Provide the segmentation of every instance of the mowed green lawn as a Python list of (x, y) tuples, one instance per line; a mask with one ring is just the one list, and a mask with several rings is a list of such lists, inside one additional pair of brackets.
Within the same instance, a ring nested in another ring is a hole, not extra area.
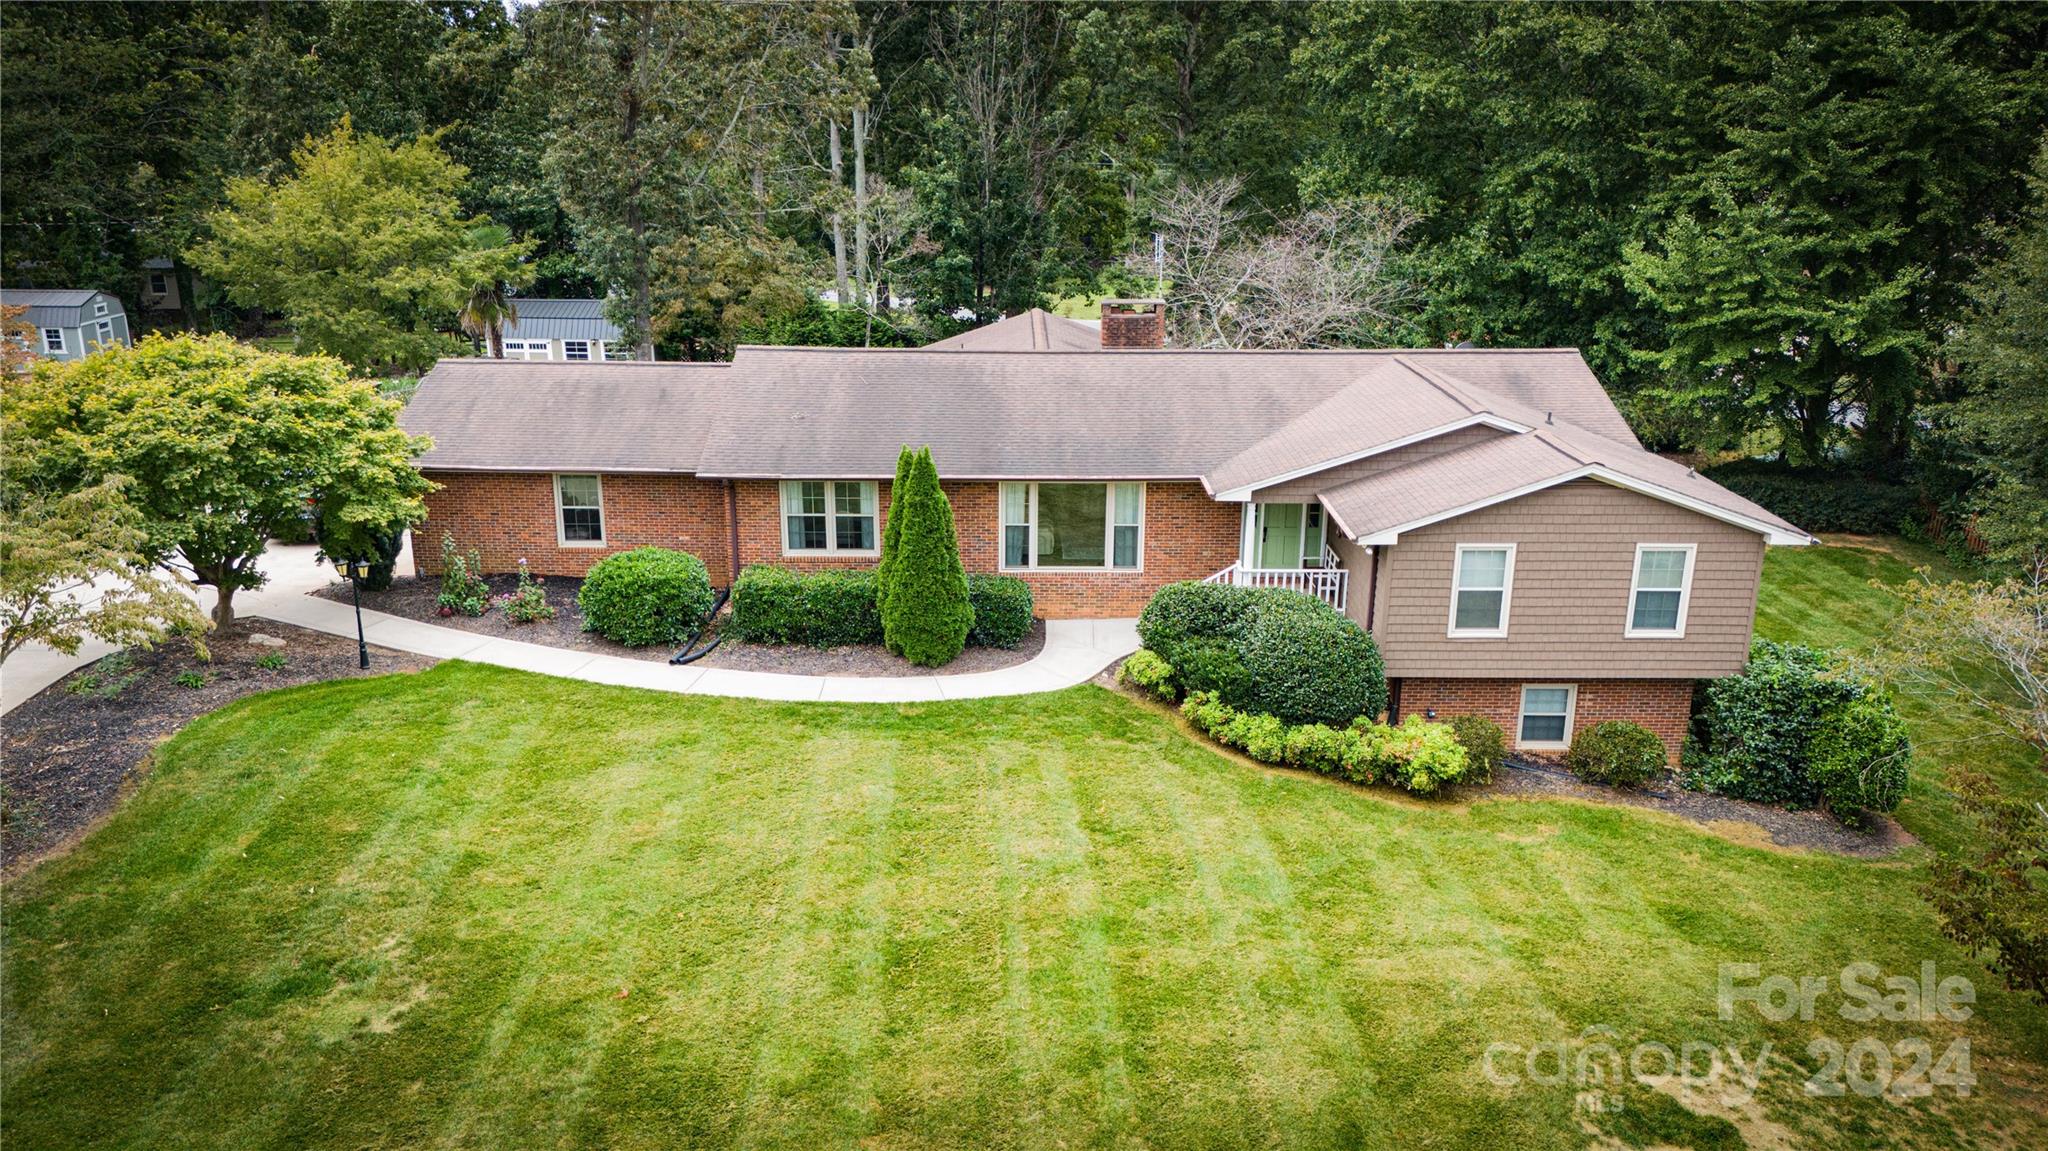
[[(1585, 1147), (1602, 1130), (1631, 1145), (1741, 1147), (1741, 1130), (1806, 1146), (2038, 1146), (2047, 1142), (2048, 1012), (2008, 995), (1939, 936), (1913, 889), (1925, 853), (1879, 863), (1761, 850), (1634, 810), (1555, 802), (1422, 803), (1226, 759), (1187, 737), (1169, 716), (1095, 687), (1008, 701), (898, 707), (699, 701), (449, 663), (424, 674), (300, 688), (247, 701), (188, 728), (119, 815), (69, 856), (46, 862), (7, 891), (0, 1139), (7, 1147)], [(1776, 1051), (1758, 1103), (1709, 1117), (1632, 1087), (1619, 1114), (1575, 1110), (1574, 1086), (1489, 1083), (1485, 1047), (1573, 1038), (1604, 1024), (1615, 1043), (1703, 1041)], [(1855, 959), (1913, 975), (1927, 959), (1975, 981), (1980, 999), (1968, 1023), (1850, 1025), (1828, 1013), (1811, 1023), (1716, 1015), (1718, 965), (1757, 962), (1766, 974), (1830, 975)], [(1976, 1092), (1900, 1103), (1802, 1094), (1813, 1036), (1970, 1039)]]

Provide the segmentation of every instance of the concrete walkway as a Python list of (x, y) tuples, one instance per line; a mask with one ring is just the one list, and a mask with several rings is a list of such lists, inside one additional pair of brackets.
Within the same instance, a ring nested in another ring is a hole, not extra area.
[[(482, 635), (368, 610), (362, 612), (366, 638), (371, 644), (437, 658), (465, 660), (591, 682), (691, 694), (763, 699), (886, 703), (981, 698), (1059, 690), (1085, 682), (1139, 646), (1134, 619), (1047, 621), (1045, 648), (1031, 660), (1013, 667), (980, 673), (902, 677), (809, 676), (689, 666), (571, 650)], [(333, 581), (332, 567), (315, 563), (313, 546), (273, 546), (261, 562), (270, 582), (260, 591), (237, 594), (237, 617), (261, 617), (341, 636), (356, 635), (356, 615), (352, 606), (307, 594)], [(34, 686), (25, 675), (17, 693), (15, 657), (5, 670), (8, 709), (101, 651), (71, 661), (50, 653), (35, 660)], [(210, 589), (202, 601), (211, 607)], [(401, 557), (400, 570), (411, 568)]]

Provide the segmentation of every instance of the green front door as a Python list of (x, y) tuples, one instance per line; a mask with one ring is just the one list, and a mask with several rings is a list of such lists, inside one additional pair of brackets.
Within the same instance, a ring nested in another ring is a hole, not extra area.
[(1258, 548), (1256, 567), (1264, 569), (1299, 569), (1303, 566), (1304, 518), (1304, 504), (1257, 504), (1259, 521)]

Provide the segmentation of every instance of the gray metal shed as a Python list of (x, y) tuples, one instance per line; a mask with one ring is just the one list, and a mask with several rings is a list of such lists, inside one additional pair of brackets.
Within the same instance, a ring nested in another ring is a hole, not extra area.
[(22, 319), (37, 331), (33, 351), (54, 359), (79, 360), (103, 345), (132, 345), (128, 321), (121, 300), (106, 292), (78, 289), (7, 289), (0, 289), (0, 305), (27, 308)]
[(514, 298), (517, 320), (505, 325), (502, 333), (506, 359), (593, 361), (633, 358), (633, 348), (621, 344), (619, 328), (604, 317), (604, 299)]

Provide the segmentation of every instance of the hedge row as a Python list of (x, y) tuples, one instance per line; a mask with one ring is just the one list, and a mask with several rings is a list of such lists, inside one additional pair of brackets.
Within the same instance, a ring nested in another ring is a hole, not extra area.
[(1386, 782), (1418, 794), (1432, 794), (1447, 784), (1465, 781), (1471, 776), (1472, 760), (1449, 724), (1428, 722), (1413, 716), (1397, 727), (1364, 720), (1342, 728), (1318, 723), (1288, 725), (1275, 716), (1234, 709), (1211, 693), (1197, 692), (1188, 696), (1180, 710), (1193, 726), (1219, 742), (1238, 749), (1254, 759), (1314, 771), (1366, 784)]
[[(876, 596), (877, 574), (872, 570), (801, 573), (775, 565), (758, 564), (745, 567), (733, 587), (731, 616), (723, 626), (724, 634), (744, 641), (768, 644), (798, 644), (819, 647), (882, 643), (883, 628)], [(966, 641), (971, 645), (1015, 649), (1029, 633), (1034, 616), (1030, 585), (1013, 576), (968, 575), (967, 583), (974, 619)]]
[(1812, 468), (1796, 468), (1745, 459), (1705, 470), (1702, 474), (1780, 516), (1806, 531), (1863, 534), (1887, 534), (1910, 528), (1918, 519), (1919, 498), (1915, 487), (1871, 476)]
[(1279, 717), (1283, 722), (1343, 725), (1361, 715), (1374, 718), (1386, 707), (1387, 695), (1383, 664), (1372, 637), (1354, 622), (1316, 598), (1291, 591), (1183, 581), (1161, 587), (1141, 614), (1138, 629), (1143, 644), (1176, 669), (1179, 690), (1212, 692), (1233, 708)]

